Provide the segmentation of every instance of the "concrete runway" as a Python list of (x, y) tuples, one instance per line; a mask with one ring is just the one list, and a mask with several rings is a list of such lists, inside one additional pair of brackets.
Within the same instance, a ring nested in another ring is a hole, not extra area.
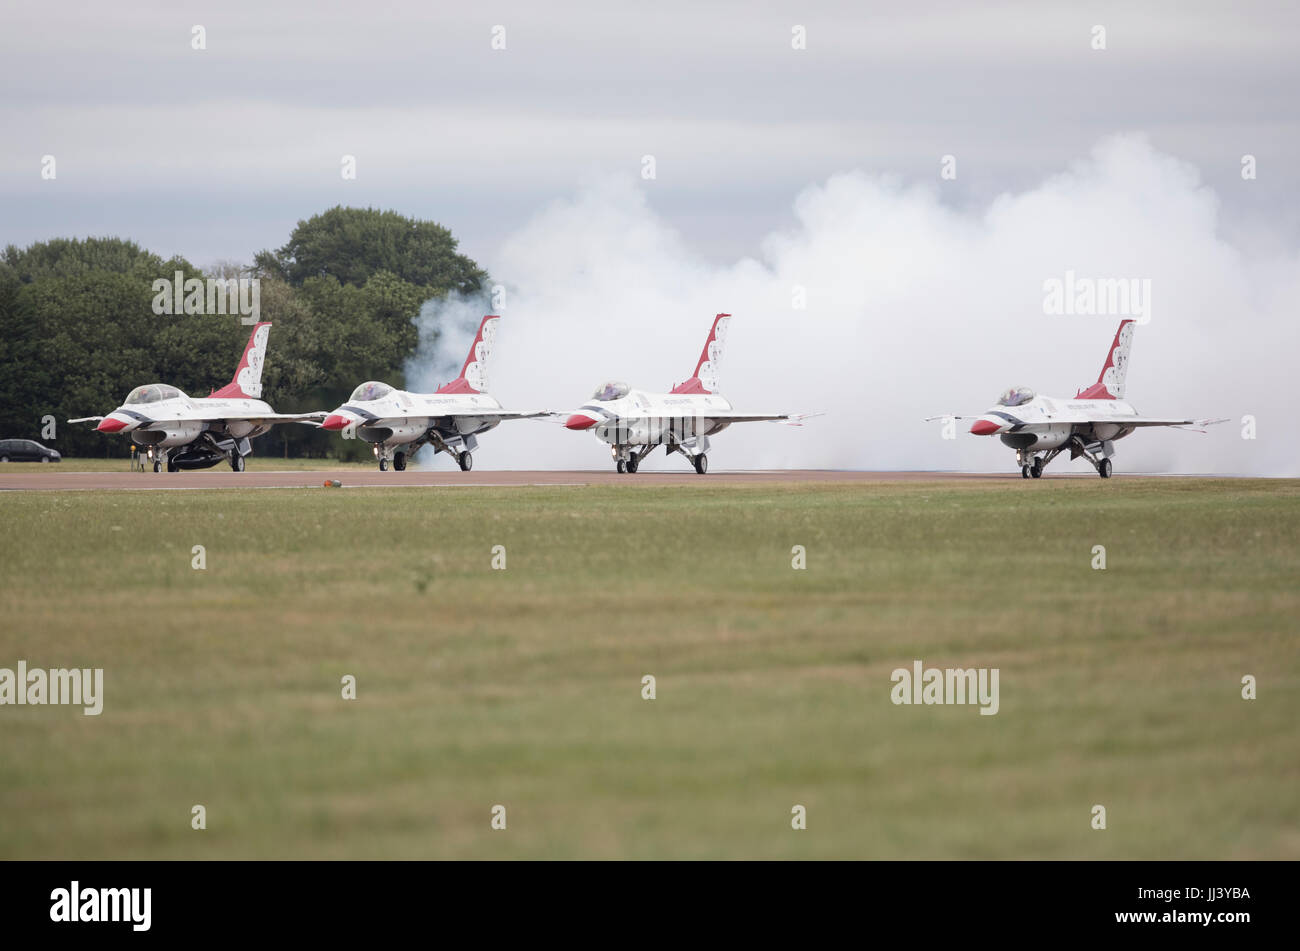
[(850, 484), (922, 481), (979, 481), (1020, 479), (1019, 473), (977, 474), (945, 472), (881, 472), (810, 470), (717, 471), (701, 476), (687, 469), (681, 472), (647, 471), (625, 476), (610, 470), (572, 471), (508, 471), (408, 470), (403, 472), (354, 469), (297, 471), (247, 471), (239, 474), (224, 468), (173, 473), (133, 472), (59, 472), (55, 466), (6, 466), (0, 473), (0, 491), (37, 490), (173, 490), (323, 487), (327, 480), (341, 481), (343, 487), (467, 487), (554, 486), (587, 486), (591, 485), (646, 486), (682, 485), (697, 486), (818, 483)]

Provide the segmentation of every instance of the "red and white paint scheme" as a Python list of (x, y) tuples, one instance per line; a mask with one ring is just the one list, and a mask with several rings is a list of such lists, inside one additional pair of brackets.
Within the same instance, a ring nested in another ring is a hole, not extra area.
[(373, 445), (381, 472), (388, 469), (390, 462), (395, 470), (404, 470), (410, 457), (427, 443), (454, 457), (463, 471), (472, 469), (472, 451), (477, 448), (477, 436), (496, 427), (502, 420), (549, 416), (546, 412), (507, 411), (488, 393), (486, 365), (491, 352), (499, 316), (484, 316), (459, 377), (430, 394), (410, 393), (373, 380), (359, 385), (347, 402), (328, 415), (322, 424), (325, 429), (344, 432), (345, 437), (355, 436)]
[[(1121, 321), (1097, 382), (1079, 391), (1073, 399), (1040, 396), (1027, 387), (1012, 387), (1002, 394), (996, 406), (974, 420), (969, 431), (978, 436), (999, 436), (1004, 444), (1014, 449), (1023, 479), (1039, 478), (1047, 465), (1060, 453), (1069, 450), (1071, 460), (1083, 456), (1103, 479), (1112, 475), (1113, 442), (1143, 427), (1202, 427), (1227, 420), (1221, 419), (1179, 419), (1142, 416), (1125, 398), (1126, 380), (1135, 321), (1128, 319)], [(926, 421), (972, 418), (956, 416), (938, 416)]]
[(71, 419), (69, 423), (98, 421), (97, 431), (108, 433), (126, 433), (153, 458), (154, 471), (208, 468), (226, 460), (234, 471), (244, 471), (246, 457), (252, 453), (250, 439), (265, 433), (277, 422), (292, 422), (318, 426), (325, 413), (277, 414), (261, 398), (261, 376), (271, 323), (255, 324), (232, 381), (204, 398), (191, 398), (174, 386), (158, 383), (139, 386), (130, 392), (122, 405), (107, 415)]
[(636, 473), (642, 459), (657, 446), (664, 445), (668, 454), (680, 453), (692, 463), (699, 474), (707, 473), (709, 438), (738, 422), (773, 421), (797, 426), (808, 415), (740, 413), (718, 391), (718, 370), (730, 314), (717, 314), (691, 378), (662, 395), (631, 389), (626, 383), (611, 382), (600, 385), (589, 401), (570, 414), (564, 424), (568, 429), (593, 432), (597, 438), (610, 444), (618, 473)]

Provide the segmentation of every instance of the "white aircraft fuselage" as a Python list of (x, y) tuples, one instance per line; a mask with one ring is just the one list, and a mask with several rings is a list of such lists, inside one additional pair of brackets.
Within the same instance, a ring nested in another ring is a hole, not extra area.
[(353, 398), (333, 411), (323, 424), (326, 429), (339, 430), (368, 442), (388, 447), (403, 446), (422, 441), (433, 432), (450, 444), (487, 432), (499, 425), (504, 408), (495, 398), (485, 393), (424, 394), (389, 388), (383, 397), (369, 400)]
[(1130, 434), (1135, 430), (1134, 419), (1140, 417), (1138, 412), (1128, 401), (1109, 399), (1088, 399), (1035, 396), (1028, 402), (1015, 406), (996, 405), (988, 410), (972, 426), (970, 431), (977, 435), (999, 435), (1003, 443), (1015, 449), (1045, 450), (1058, 448), (1066, 444), (1073, 435), (1078, 435), (1090, 442), (1112, 442)]
[(203, 432), (208, 431), (235, 439), (252, 438), (266, 433), (272, 428), (275, 412), (265, 401), (255, 399), (192, 398), (177, 390), (177, 396), (150, 402), (124, 403), (105, 417), (96, 428), (100, 432), (129, 434), (139, 446), (171, 448), (189, 444)]
[(565, 424), (569, 429), (590, 431), (599, 439), (613, 446), (630, 445), (662, 445), (720, 433), (733, 421), (718, 415), (733, 412), (730, 402), (718, 394), (694, 395), (648, 393), (640, 390), (629, 390), (626, 396), (610, 400), (592, 399), (575, 410)]

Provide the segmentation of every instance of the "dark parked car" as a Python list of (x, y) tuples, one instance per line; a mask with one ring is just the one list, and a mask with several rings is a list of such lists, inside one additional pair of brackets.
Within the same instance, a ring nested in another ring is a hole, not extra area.
[(39, 462), (44, 463), (61, 461), (61, 454), (34, 441), (21, 439), (0, 440), (0, 463), (15, 462)]

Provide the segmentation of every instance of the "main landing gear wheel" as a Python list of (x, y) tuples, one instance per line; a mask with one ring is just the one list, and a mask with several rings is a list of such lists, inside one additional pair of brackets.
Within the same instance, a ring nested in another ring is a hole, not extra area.
[(1109, 458), (1103, 458), (1098, 465), (1098, 473), (1101, 478), (1110, 478), (1112, 474), (1112, 464)]
[(626, 462), (626, 472), (630, 474), (635, 474), (637, 471), (639, 463), (637, 457), (633, 454)]
[(624, 474), (626, 471), (626, 464), (624, 460), (620, 459), (616, 461), (616, 471), (620, 474)]
[(1041, 463), (1036, 459), (1030, 467), (1030, 476), (1035, 479), (1040, 478), (1043, 471)]
[(167, 461), (167, 470), (170, 474), (178, 471), (178, 468), (175, 462), (169, 458)]
[(380, 457), (379, 462), (379, 468), (380, 472), (388, 470), (389, 464), (387, 458)]
[(706, 454), (701, 453), (694, 458), (694, 466), (697, 473), (702, 475), (707, 473), (708, 469), (708, 462)]
[(236, 472), (243, 472), (245, 469), (245, 461), (242, 455), (236, 452), (231, 455), (230, 463), (231, 469)]
[(393, 458), (393, 468), (397, 471), (404, 471), (407, 464), (407, 455), (403, 452), (396, 452)]
[(457, 461), (462, 471), (471, 471), (473, 464), (473, 459), (472, 454), (468, 451), (463, 451), (457, 455)]

